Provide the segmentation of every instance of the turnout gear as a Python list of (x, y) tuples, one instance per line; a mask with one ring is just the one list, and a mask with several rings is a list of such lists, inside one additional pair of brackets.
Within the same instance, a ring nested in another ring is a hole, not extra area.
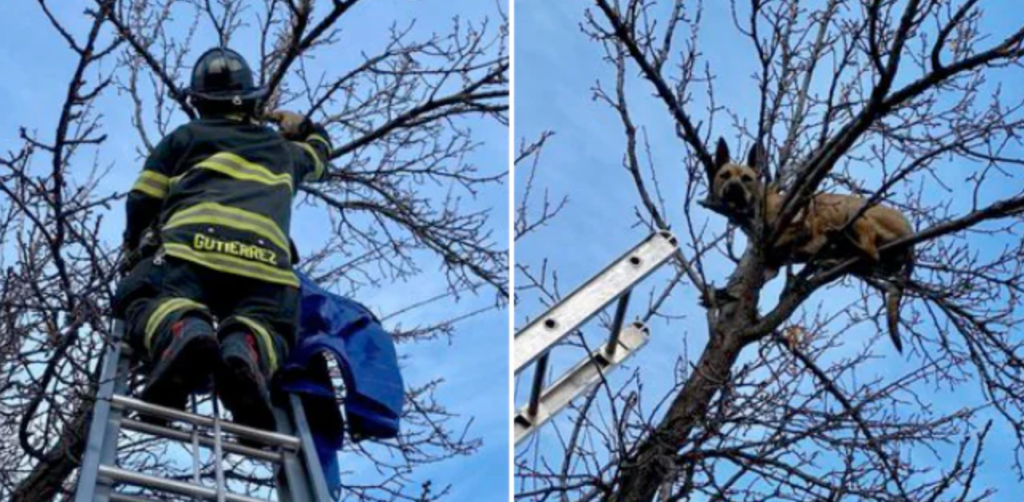
[[(296, 339), (299, 282), (292, 268), (295, 253), (289, 238), (292, 199), (300, 183), (321, 180), (333, 149), (325, 129), (304, 119), (294, 126), (295, 113), (282, 112), (288, 136), (235, 114), (234, 110), (219, 106), (205, 108), (203, 117), (178, 128), (156, 145), (128, 196), (125, 250), (140, 262), (120, 284), (113, 305), (115, 314), (125, 318), (130, 343), (150, 358), (153, 369), (143, 398), (178, 407), (215, 371), (224, 381), (221, 396), (238, 421), (260, 427), (273, 427), (267, 385)], [(267, 93), (253, 83), (251, 70), (238, 54), (227, 49), (214, 49), (199, 57), (189, 95), (208, 104), (252, 105)], [(156, 229), (151, 237), (143, 238), (148, 229)], [(221, 336), (213, 336), (215, 324)]]
[[(152, 367), (142, 399), (172, 407), (183, 407), (190, 393), (202, 390), (214, 371), (220, 396), (237, 421), (254, 427), (271, 428), (274, 424), (269, 402), (268, 384), (294, 344), (298, 322), (298, 290), (291, 287), (216, 271), (176, 257), (158, 257), (148, 260), (119, 286), (115, 305), (128, 304), (124, 311), (129, 343), (141, 353), (149, 355)], [(244, 352), (232, 336), (242, 335)], [(213, 319), (219, 320), (216, 336), (213, 326)]]
[(128, 249), (138, 249), (141, 234), (155, 222), (160, 231), (163, 253), (218, 271), (293, 287), (299, 284), (291, 268), (292, 254), (288, 238), (291, 220), (291, 202), (296, 189), (301, 182), (319, 180), (323, 175), (332, 149), (324, 128), (312, 125), (304, 141), (289, 141), (268, 127), (226, 118), (203, 118), (180, 127), (162, 141), (148, 158), (144, 169), (128, 197), (128, 226), (125, 238)]
[[(209, 387), (209, 373), (194, 370), (211, 367), (217, 360), (217, 341), (208, 318), (195, 314), (204, 311), (196, 303), (182, 299), (173, 299), (161, 304), (161, 308), (173, 309), (184, 304), (186, 314), (163, 320), (166, 329), (147, 329), (145, 341), (152, 364), (147, 383), (140, 397), (144, 400), (159, 405), (183, 409), (190, 394)], [(142, 420), (155, 421), (154, 417), (143, 415)]]
[(219, 362), (217, 368), (217, 381), (223, 402), (238, 423), (260, 429), (272, 429), (275, 423), (272, 408), (268, 383), (273, 374), (271, 358), (275, 356), (276, 350), (272, 348), (268, 349), (261, 340), (267, 339), (265, 334), (261, 337), (258, 330), (264, 330), (258, 325), (254, 325), (252, 330), (228, 330), (227, 335), (221, 339)]
[(212, 102), (229, 102), (236, 106), (240, 106), (247, 102), (261, 101), (267, 96), (267, 88), (256, 86), (251, 68), (242, 56), (230, 49), (217, 47), (209, 50), (200, 56), (193, 70), (188, 95), (194, 99)]
[[(218, 337), (222, 340), (231, 332), (246, 330), (255, 335), (261, 352), (266, 359), (271, 374), (287, 354), (289, 347), (294, 343), (298, 318), (298, 289), (212, 270), (191, 262), (166, 255), (158, 264), (156, 259), (148, 260), (148, 271), (143, 274), (134, 274), (121, 283), (117, 293), (119, 304), (127, 304), (122, 314), (127, 323), (127, 333), (133, 348), (145, 354), (150, 354), (160, 346), (160, 336), (177, 320), (190, 316), (208, 320), (218, 319)], [(156, 293), (144, 296), (137, 291)], [(124, 302), (121, 298), (129, 298), (131, 302)]]
[(126, 242), (123, 248), (123, 257), (119, 269), (122, 276), (127, 276), (145, 259), (154, 255), (160, 246), (159, 239), (157, 232), (151, 228), (144, 231), (139, 243), (135, 249), (129, 249)]

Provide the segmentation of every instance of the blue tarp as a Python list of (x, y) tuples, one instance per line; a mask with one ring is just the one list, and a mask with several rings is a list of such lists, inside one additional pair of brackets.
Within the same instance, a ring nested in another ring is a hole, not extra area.
[(299, 338), (278, 377), (278, 384), (282, 390), (301, 395), (329, 487), (336, 495), (340, 490), (340, 470), (336, 452), (342, 448), (345, 427), (322, 354), (331, 355), (338, 361), (345, 387), (345, 412), (351, 437), (391, 438), (397, 436), (404, 395), (404, 388), (393, 340), (373, 314), (364, 306), (352, 300), (325, 291), (303, 274), (299, 273), (301, 284), (301, 320)]

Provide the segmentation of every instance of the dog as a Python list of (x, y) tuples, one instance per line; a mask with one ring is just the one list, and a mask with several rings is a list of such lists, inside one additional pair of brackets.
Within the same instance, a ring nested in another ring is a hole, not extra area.
[[(877, 287), (870, 279), (880, 278), (887, 284), (881, 290), (885, 298), (889, 334), (896, 349), (902, 354), (902, 344), (899, 332), (899, 310), (906, 283), (910, 278), (914, 263), (914, 253), (911, 247), (883, 255), (878, 251), (880, 247), (913, 234), (913, 227), (901, 212), (889, 206), (877, 204), (861, 212), (866, 200), (858, 196), (820, 193), (813, 196), (808, 204), (779, 235), (769, 253), (767, 277), (771, 280), (782, 265), (804, 263), (818, 259), (839, 261), (862, 255), (866, 263), (851, 271), (854, 275), (867, 280), (868, 284)], [(719, 137), (714, 159), (715, 167), (712, 184), (713, 195), (726, 211), (743, 219), (751, 220), (764, 212), (766, 223), (772, 228), (781, 211), (784, 195), (775, 184), (765, 186), (758, 172), (763, 168), (763, 149), (758, 146), (751, 148), (746, 165), (732, 163), (727, 143)], [(848, 230), (839, 238), (830, 238), (844, 229)], [(849, 220), (859, 214), (858, 218), (849, 225)]]

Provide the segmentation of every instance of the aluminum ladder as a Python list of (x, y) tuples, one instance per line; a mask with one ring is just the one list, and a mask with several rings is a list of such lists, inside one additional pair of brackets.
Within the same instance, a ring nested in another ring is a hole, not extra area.
[[(535, 362), (529, 402), (513, 415), (514, 439), (516, 446), (569, 405), (572, 400), (585, 392), (601, 380), (602, 376), (615, 368), (647, 343), (649, 336), (648, 329), (640, 322), (624, 325), (631, 292), (634, 286), (668, 261), (677, 252), (677, 240), (669, 231), (659, 231), (648, 237), (538, 317), (517, 333), (514, 340), (514, 371), (516, 375)], [(544, 387), (550, 351), (554, 346), (618, 299), (608, 341), (585, 356), (548, 387)]]
[[(283, 502), (327, 502), (335, 500), (329, 493), (301, 400), (296, 395), (288, 395), (285, 404), (275, 404), (277, 431), (264, 431), (222, 420), (216, 395), (213, 400), (213, 417), (196, 414), (196, 396), (192, 397), (192, 413), (154, 405), (127, 396), (131, 367), (131, 350), (124, 341), (123, 323), (114, 321), (114, 338), (108, 345), (96, 401), (93, 410), (74, 502), (153, 502), (154, 499), (118, 492), (119, 488), (128, 486), (148, 489), (157, 494), (220, 502), (269, 502), (266, 500), (229, 492), (223, 464), (225, 452), (274, 465), (277, 500)], [(117, 466), (118, 441), (121, 430), (138, 432), (190, 445), (192, 457), (192, 480), (187, 482), (124, 469)], [(212, 450), (215, 487), (201, 485), (200, 449)], [(156, 425), (128, 416), (129, 412), (167, 420), (167, 426)], [(248, 446), (224, 439), (225, 434), (234, 435), (262, 448)], [(189, 429), (171, 428), (170, 424), (185, 424)]]

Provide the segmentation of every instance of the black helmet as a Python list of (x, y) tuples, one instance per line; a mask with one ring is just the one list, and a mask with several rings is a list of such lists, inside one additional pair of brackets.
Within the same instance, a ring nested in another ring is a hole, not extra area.
[(252, 71), (243, 57), (231, 49), (217, 47), (207, 51), (200, 56), (194, 67), (191, 80), (191, 85), (188, 91), (190, 97), (213, 102), (230, 102), (236, 106), (240, 106), (245, 102), (250, 102), (264, 99), (267, 93), (266, 89), (255, 85)]

